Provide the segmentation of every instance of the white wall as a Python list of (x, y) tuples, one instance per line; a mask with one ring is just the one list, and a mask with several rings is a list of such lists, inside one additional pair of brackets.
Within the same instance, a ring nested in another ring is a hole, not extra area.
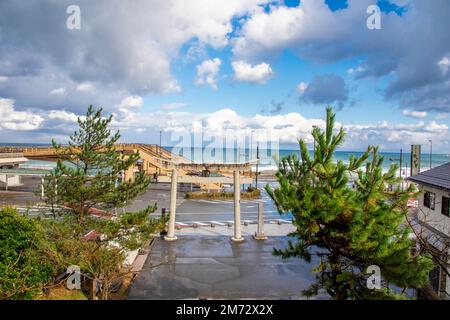
[(423, 190), (435, 193), (435, 208), (436, 209), (432, 210), (423, 206), (423, 200), (424, 194), (421, 194), (418, 200), (419, 202), (419, 217), (422, 221), (426, 221), (429, 225), (438, 230), (444, 233), (450, 237), (450, 217), (446, 216), (441, 213), (442, 203), (442, 196), (450, 197), (450, 191), (448, 191), (427, 186), (423, 186)]
[[(418, 216), (420, 220), (424, 221), (431, 226), (436, 229), (450, 237), (450, 217), (446, 216), (441, 213), (442, 203), (442, 196), (450, 197), (450, 191), (431, 187), (429, 186), (423, 186), (423, 192), (427, 191), (435, 193), (435, 209), (433, 210), (423, 206), (423, 202), (424, 194), (421, 194), (418, 200), (419, 202), (419, 212)], [(446, 276), (446, 288), (445, 288), (447, 295), (450, 295), (450, 277)]]
[[(20, 177), (21, 176), (15, 175), (8, 175), (8, 186), (10, 187), (17, 186), (21, 186)], [(6, 183), (6, 175), (2, 174), (0, 174), (0, 185), (3, 189), (5, 187)]]

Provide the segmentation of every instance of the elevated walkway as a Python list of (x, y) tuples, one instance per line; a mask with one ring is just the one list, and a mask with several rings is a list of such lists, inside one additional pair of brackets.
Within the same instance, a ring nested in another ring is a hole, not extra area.
[[(198, 184), (202, 187), (215, 185), (219, 188), (221, 183), (229, 183), (228, 178), (221, 182), (217, 182), (207, 181), (206, 184), (201, 181), (203, 177), (211, 177), (211, 174), (229, 178), (232, 177), (233, 171), (239, 171), (243, 177), (251, 177), (251, 171), (252, 165), (256, 161), (241, 163), (195, 163), (184, 157), (172, 153), (164, 148), (154, 144), (144, 144), (122, 143), (115, 146), (116, 150), (125, 156), (132, 153), (138, 152), (141, 157), (135, 167), (131, 168), (125, 172), (125, 180), (133, 179), (135, 172), (144, 172), (148, 175), (157, 175), (160, 181), (164, 180), (163, 176), (170, 176), (172, 169), (177, 169), (179, 177), (191, 176), (196, 178), (186, 178), (188, 182)], [(19, 163), (19, 160), (25, 163), (28, 159), (37, 160), (58, 161), (53, 146), (43, 147), (0, 146), (0, 169), (3, 158), (6, 163), (6, 161)], [(28, 172), (20, 171), (16, 173), (24, 176)], [(40, 175), (40, 172), (30, 172), (28, 174)]]
[(11, 168), (18, 167), (21, 163), (25, 163), (29, 160), (25, 157), (24, 157), (23, 153), (10, 153), (12, 152), (6, 153), (1, 153), (0, 151), (0, 169), (5, 168)]

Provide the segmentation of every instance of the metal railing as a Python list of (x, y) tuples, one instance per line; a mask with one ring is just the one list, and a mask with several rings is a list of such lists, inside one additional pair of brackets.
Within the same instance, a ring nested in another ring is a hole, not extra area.
[(0, 153), (0, 158), (23, 158), (23, 153)]

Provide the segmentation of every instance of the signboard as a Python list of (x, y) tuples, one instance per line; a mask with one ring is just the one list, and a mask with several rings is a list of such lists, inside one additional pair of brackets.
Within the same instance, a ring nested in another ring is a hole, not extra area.
[(420, 163), (421, 149), (421, 145), (411, 145), (411, 166), (410, 175), (412, 176), (417, 174), (420, 173)]
[(409, 199), (408, 199), (407, 203), (407, 207), (410, 208), (418, 208), (418, 200), (413, 198)]

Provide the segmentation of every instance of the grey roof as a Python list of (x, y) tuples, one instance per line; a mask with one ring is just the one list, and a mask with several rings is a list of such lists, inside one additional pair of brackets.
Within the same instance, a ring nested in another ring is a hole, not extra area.
[(425, 184), (441, 188), (450, 190), (450, 162), (420, 173), (416, 175), (409, 177), (408, 180), (421, 184)]

